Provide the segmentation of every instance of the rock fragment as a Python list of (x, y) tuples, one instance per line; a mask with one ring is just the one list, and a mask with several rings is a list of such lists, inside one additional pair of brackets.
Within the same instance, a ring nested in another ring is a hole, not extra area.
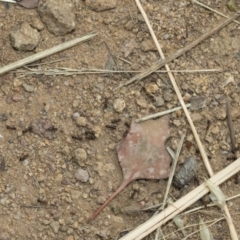
[(10, 33), (10, 37), (11, 43), (13, 47), (14, 48), (21, 51), (32, 51), (38, 44), (40, 40), (40, 36), (37, 30), (32, 28), (28, 23), (25, 22), (15, 29)]
[(37, 119), (32, 122), (31, 127), (32, 132), (42, 137), (44, 137), (50, 140), (55, 138), (56, 136), (56, 130), (57, 130), (52, 124), (50, 120), (46, 119)]
[(87, 6), (93, 10), (97, 12), (108, 10), (115, 8), (117, 5), (117, 0), (86, 0), (85, 2), (86, 6)]
[(190, 110), (197, 110), (202, 108), (205, 107), (206, 103), (206, 98), (203, 96), (196, 96), (191, 98), (191, 103)]
[(85, 150), (82, 148), (78, 148), (74, 150), (74, 157), (76, 161), (77, 161), (80, 166), (84, 166), (87, 158), (87, 154)]
[(58, 0), (49, 0), (47, 1), (41, 1), (38, 6), (38, 12), (41, 18), (42, 22), (44, 22), (48, 30), (52, 33), (58, 36), (62, 36), (74, 30), (75, 28), (75, 21), (74, 8), (73, 4), (71, 0), (61, 0), (61, 5)]
[(87, 122), (85, 117), (77, 116), (75, 119), (75, 121), (78, 126), (82, 126), (82, 127), (86, 126), (86, 124)]
[(147, 108), (148, 104), (147, 106), (147, 102), (145, 98), (144, 97), (140, 97), (136, 99), (136, 102), (139, 107), (143, 108)]
[(38, 0), (19, 0), (21, 1), (16, 1), (17, 3), (23, 7), (30, 9), (36, 8), (38, 4)]
[(25, 91), (30, 92), (34, 92), (35, 89), (33, 85), (30, 85), (25, 83), (24, 82), (23, 87), (25, 90)]
[(54, 233), (58, 233), (60, 226), (60, 224), (56, 221), (52, 221), (50, 224), (51, 227)]
[(153, 83), (148, 83), (145, 85), (145, 89), (147, 93), (151, 95), (151, 94), (155, 94), (158, 90), (159, 88), (157, 84)]
[(125, 102), (122, 98), (119, 98), (115, 99), (115, 100), (113, 104), (113, 107), (116, 112), (121, 113), (122, 113), (126, 106)]
[(157, 50), (155, 45), (153, 41), (150, 39), (148, 40), (146, 40), (141, 43), (141, 47), (142, 51), (146, 52), (149, 51), (155, 51)]
[(79, 168), (75, 173), (75, 178), (80, 181), (84, 183), (86, 183), (89, 179), (89, 175), (88, 171), (81, 168)]

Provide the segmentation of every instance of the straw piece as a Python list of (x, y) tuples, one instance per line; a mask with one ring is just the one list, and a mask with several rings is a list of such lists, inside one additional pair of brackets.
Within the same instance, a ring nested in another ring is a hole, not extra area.
[[(183, 108), (180, 105), (179, 107), (173, 108), (168, 110), (153, 114), (147, 116), (136, 120), (135, 122), (137, 123), (145, 121), (151, 119), (165, 115), (181, 109)], [(186, 104), (186, 106), (187, 108), (191, 106), (191, 104)]]
[[(97, 74), (116, 73), (114, 74), (123, 73), (138, 73), (143, 71), (123, 70), (117, 70), (97, 69), (75, 69), (65, 68), (61, 67), (63, 68), (49, 69), (42, 70), (40, 69), (36, 69), (30, 68), (32, 69), (24, 70), (20, 69), (15, 71), (17, 74), (21, 74), (25, 76), (30, 75), (68, 75), (66, 76), (72, 75), (93, 74)], [(219, 68), (220, 69), (210, 69), (190, 70), (173, 70), (170, 72), (183, 73), (199, 73), (218, 72), (222, 72), (223, 70)], [(39, 64), (35, 64), (27, 67), (29, 67), (43, 65), (48, 63), (43, 63)], [(158, 70), (160, 71), (156, 71), (156, 72), (165, 73), (169, 71), (164, 70)], [(56, 61), (50, 62), (49, 63), (52, 63), (58, 61), (57, 59)]]
[[(120, 239), (121, 240), (138, 240), (142, 239), (146, 236), (165, 223), (183, 211), (194, 203), (200, 199), (209, 192), (209, 190), (205, 183), (203, 183), (180, 199), (175, 202), (160, 213), (150, 219)], [(211, 182), (217, 186), (224, 182), (235, 174), (240, 171), (240, 158), (210, 178)]]
[(182, 147), (185, 136), (185, 135), (184, 133), (181, 137), (181, 139), (178, 146), (177, 151), (174, 157), (173, 162), (171, 169), (171, 170), (168, 180), (167, 187), (166, 189), (164, 198), (163, 203), (161, 207), (161, 209), (164, 209), (167, 199), (167, 195), (168, 196), (172, 181), (172, 179), (173, 179), (176, 168), (177, 163)]
[(64, 43), (58, 45), (51, 48), (35, 54), (35, 55), (30, 56), (16, 62), (10, 64), (1, 68), (0, 69), (0, 75), (28, 64), (51, 55), (69, 48), (74, 46), (81, 42), (86, 41), (96, 36), (98, 34), (96, 33), (91, 33), (89, 34), (79, 38), (74, 39)]
[(161, 62), (158, 62), (154, 64), (143, 72), (135, 76), (128, 81), (120, 85), (113, 90), (115, 90), (122, 87), (130, 84), (138, 80), (140, 80), (144, 78), (154, 72), (161, 67), (172, 61), (185, 53), (215, 33), (224, 27), (238, 17), (239, 17), (240, 13), (237, 13), (237, 14), (229, 18), (223, 22), (222, 22), (215, 27), (211, 28), (211, 30), (207, 32), (191, 43), (189, 44), (185, 47), (177, 51), (169, 57), (165, 59), (162, 59)]
[(16, 3), (16, 1), (14, 0), (0, 0), (0, 2), (5, 2), (12, 3)]

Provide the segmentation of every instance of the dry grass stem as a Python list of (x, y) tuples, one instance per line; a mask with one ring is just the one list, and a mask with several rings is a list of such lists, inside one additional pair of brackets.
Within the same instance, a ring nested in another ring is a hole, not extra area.
[(204, 40), (205, 40), (212, 35), (224, 27), (238, 17), (239, 17), (240, 13), (237, 13), (237, 14), (229, 18), (223, 22), (222, 22), (215, 27), (212, 28), (207, 32), (191, 43), (189, 44), (185, 47), (177, 51), (169, 57), (165, 59), (162, 59), (161, 61), (154, 64), (143, 72), (135, 76), (128, 81), (120, 85), (113, 90), (115, 90), (122, 87), (130, 84), (138, 80), (140, 80), (144, 78), (150, 74), (154, 72), (158, 69), (182, 55), (197, 45)]
[(58, 45), (51, 48), (35, 54), (31, 56), (25, 58), (16, 62), (10, 64), (1, 68), (0, 69), (0, 75), (4, 74), (5, 73), (18, 68), (26, 65), (51, 55), (69, 48), (74, 46), (80, 43), (81, 42), (86, 41), (96, 36), (98, 34), (96, 33), (91, 33), (89, 34), (79, 38), (74, 39), (64, 43)]
[[(229, 17), (220, 12), (202, 3), (196, 0), (192, 0), (193, 3), (195, 3), (200, 6), (217, 14), (223, 16), (223, 17), (227, 18)], [(234, 23), (240, 24), (240, 22), (239, 21), (233, 20), (233, 22), (236, 22)]]
[(207, 225), (205, 224), (201, 218), (200, 219), (199, 225), (200, 235), (200, 239), (203, 240), (214, 240), (211, 232)]
[[(162, 116), (176, 111), (182, 109), (181, 105), (180, 107), (178, 107), (167, 110), (157, 113), (153, 114), (147, 116), (136, 120), (136, 123), (142, 122), (147, 120)], [(186, 104), (186, 107), (188, 108), (192, 105), (190, 104)]]
[[(29, 68), (22, 70), (22, 69), (14, 71), (18, 74), (20, 74), (20, 77), (22, 77), (30, 75), (65, 75), (69, 76), (72, 75), (93, 74), (102, 74), (111, 73), (115, 74), (124, 73), (138, 73), (143, 71), (123, 70), (117, 70), (97, 69), (75, 69), (65, 68), (61, 67), (63, 68), (49, 69), (42, 70), (40, 69), (33, 69)], [(201, 73), (218, 72), (222, 72), (222, 69), (202, 69), (198, 70), (171, 70), (173, 71), (160, 70), (155, 72), (161, 73), (165, 73), (169, 72), (176, 73)], [(56, 60), (56, 61), (45, 63), (29, 65), (26, 67), (38, 66), (57, 62), (62, 60)]]
[[(200, 206), (193, 209), (187, 211), (181, 214), (181, 215), (185, 215), (190, 214), (194, 212), (198, 211), (207, 207), (211, 207), (216, 206), (216, 203), (211, 203), (209, 204), (205, 205), (207, 206)], [(229, 201), (234, 200), (232, 199), (239, 198), (240, 196), (240, 194), (239, 194), (237, 195), (236, 195), (232, 197), (226, 198), (226, 202)]]
[(63, 58), (59, 59), (47, 62), (42, 63), (38, 63), (25, 66), (27, 67), (27, 68), (40, 66), (44, 65), (48, 65), (54, 63), (56, 63), (62, 61), (69, 60), (69, 58)]
[(223, 193), (220, 189), (220, 188), (214, 185), (210, 180), (206, 180), (205, 183), (206, 185), (209, 189), (211, 193), (212, 197), (210, 195), (211, 200), (216, 204), (222, 209), (223, 209), (226, 203), (226, 199), (224, 194)]
[[(225, 218), (220, 218), (216, 220), (212, 223), (206, 226), (209, 227), (217, 223), (218, 222), (223, 220)], [(188, 239), (188, 238), (197, 233), (199, 233), (199, 230), (196, 231), (188, 235), (184, 238), (184, 240)]]
[(0, 2), (5, 2), (12, 3), (16, 3), (16, 1), (14, 0), (0, 0)]
[(172, 165), (170, 174), (169, 176), (167, 185), (164, 198), (161, 208), (162, 209), (166, 208), (165, 207), (165, 206), (169, 192), (171, 186), (172, 180), (173, 179), (177, 164), (177, 163), (182, 147), (185, 136), (185, 135), (184, 133), (181, 137), (176, 153), (174, 157)]
[[(188, 225), (183, 228), (177, 230), (170, 233), (164, 236), (166, 237), (166, 238), (171, 236), (171, 235), (183, 230), (185, 230), (189, 228), (196, 227), (194, 226), (199, 226), (199, 224), (190, 224), (192, 225)], [(217, 224), (216, 223), (225, 219), (224, 217), (218, 219), (216, 220), (206, 221), (203, 223), (207, 224), (208, 227), (212, 226), (213, 224)], [(199, 230), (196, 231), (188, 235), (184, 238), (181, 240), (185, 240), (191, 236), (199, 232)], [(211, 224), (208, 224), (209, 222)]]
[[(121, 240), (138, 240), (142, 239), (149, 234), (165, 223), (170, 220), (190, 206), (201, 198), (210, 191), (209, 190), (204, 183), (203, 183), (190, 192), (180, 199), (175, 202), (170, 206), (144, 223), (139, 226), (135, 229), (120, 239)], [(210, 178), (213, 184), (217, 185), (217, 186), (224, 182), (231, 177), (240, 171), (240, 158), (239, 158), (228, 166)]]
[(227, 96), (226, 103), (227, 117), (227, 121), (229, 129), (230, 134), (231, 146), (231, 150), (233, 154), (235, 154), (236, 148), (235, 139), (235, 135), (233, 125), (231, 113), (231, 107), (229, 98)]

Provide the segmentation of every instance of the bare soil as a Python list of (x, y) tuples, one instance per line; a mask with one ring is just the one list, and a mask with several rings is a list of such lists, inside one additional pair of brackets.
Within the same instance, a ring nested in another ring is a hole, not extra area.
[[(87, 221), (105, 199), (109, 197), (122, 181), (122, 174), (118, 161), (115, 146), (123, 139), (131, 120), (178, 106), (179, 104), (166, 73), (155, 73), (132, 85), (113, 91), (115, 87), (129, 79), (134, 73), (104, 74), (88, 74), (69, 76), (28, 75), (22, 78), (16, 73), (12, 72), (0, 76), (0, 147), (2, 164), (0, 172), (0, 239), (65, 239), (69, 240), (86, 239), (116, 239), (120, 232), (133, 229), (151, 217), (153, 213), (139, 210), (162, 203), (167, 180), (140, 180), (132, 183), (104, 209), (94, 222)], [(191, 113), (195, 125), (208, 154), (213, 170), (217, 172), (227, 166), (232, 160), (226, 160), (231, 154), (231, 143), (226, 117), (226, 97), (230, 98), (232, 115), (237, 148), (240, 144), (240, 98), (239, 93), (240, 75), (240, 25), (233, 23), (168, 65), (174, 70), (193, 70), (222, 68), (223, 72), (195, 73), (173, 73), (186, 102), (193, 96), (205, 96), (207, 106)], [(150, 50), (146, 51), (142, 45), (147, 40), (152, 40), (147, 27), (134, 2), (129, 0), (119, 1), (115, 9), (97, 13), (87, 8), (82, 1), (75, 1), (76, 27), (75, 31), (62, 37), (57, 37), (47, 31), (46, 26), (41, 32), (41, 41), (34, 52), (44, 50), (68, 40), (79, 37), (92, 31), (98, 31), (98, 36), (91, 40), (37, 62), (46, 64), (37, 68), (47, 69), (60, 67), (73, 68), (109, 68), (121, 70), (143, 70), (160, 58), (152, 42)], [(143, 4), (166, 57), (194, 40), (220, 22), (223, 18), (189, 1), (164, 1), (144, 0)], [(9, 39), (9, 34), (15, 26), (39, 17), (35, 9), (29, 10), (12, 4), (7, 10), (4, 4), (0, 4), (0, 65), (4, 66), (8, 64), (34, 54), (33, 52), (20, 52), (13, 49)], [(166, 144), (176, 151), (181, 135), (186, 132), (186, 138), (180, 158), (180, 164), (188, 157), (193, 156), (199, 161), (198, 179), (201, 183), (208, 176), (187, 121), (182, 110), (170, 115), (171, 136)], [(189, 234), (198, 229), (199, 215), (205, 221), (214, 221), (224, 215), (218, 208), (207, 208), (203, 210), (183, 217), (186, 226), (196, 224), (185, 231)], [(48, 139), (28, 131), (30, 124), (37, 119), (47, 119), (51, 121), (56, 138)], [(73, 136), (85, 136), (86, 127), (78, 127), (73, 117), (74, 112), (85, 118), (90, 129), (99, 129), (99, 134), (96, 139), (74, 139)], [(215, 239), (231, 239), (226, 222), (222, 220), (211, 226), (211, 230)], [(227, 198), (239, 194), (240, 186), (233, 178), (220, 186)], [(239, 235), (240, 231), (239, 227), (240, 217), (239, 213), (240, 199), (229, 201), (228, 206)], [(211, 0), (203, 3), (228, 15), (234, 14), (226, 7), (227, 1), (219, 0)], [(182, 239), (183, 235), (171, 221), (162, 229), (165, 235), (172, 233), (167, 239)], [(73, 151), (79, 147), (87, 151), (87, 160), (81, 167), (74, 159)], [(75, 173), (79, 167), (87, 170), (91, 176), (87, 182), (83, 183), (75, 178)], [(126, 108), (118, 114), (114, 109), (113, 104), (118, 97), (126, 102)], [(151, 95), (146, 93), (145, 86), (148, 82), (157, 84), (158, 90)], [(185, 193), (172, 186), (170, 194), (175, 200)], [(132, 39), (137, 44), (126, 58), (126, 46)], [(34, 92), (29, 92), (21, 85), (25, 83), (34, 86)], [(189, 191), (196, 186), (199, 182), (193, 181), (183, 191)], [(114, 57), (117, 66), (109, 66), (109, 57)], [(17, 78), (23, 82), (19, 86), (13, 85)], [(200, 201), (190, 208), (201, 206), (204, 202)], [(199, 235), (195, 234), (188, 239), (199, 239)], [(62, 58), (66, 59), (56, 63), (48, 63)], [(153, 234), (145, 239), (155, 239)], [(159, 100), (164, 100), (164, 104), (158, 105)], [(113, 124), (114, 128), (105, 127)], [(236, 0), (236, 8), (240, 7)], [(238, 149), (235, 154), (239, 156)]]

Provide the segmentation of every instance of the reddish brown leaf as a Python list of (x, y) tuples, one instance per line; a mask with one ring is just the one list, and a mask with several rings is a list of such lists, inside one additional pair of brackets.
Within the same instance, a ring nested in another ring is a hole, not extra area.
[(169, 174), (170, 168), (170, 158), (165, 148), (164, 144), (166, 140), (169, 136), (169, 132), (168, 123), (169, 118), (166, 116), (157, 120), (153, 120), (137, 124), (133, 122), (131, 125), (130, 130), (128, 134), (124, 140), (118, 145), (117, 149), (119, 161), (123, 172), (123, 183), (112, 195), (93, 215), (90, 220), (94, 220), (104, 207), (119, 193), (132, 181), (136, 179), (158, 179), (167, 178)]
[(38, 0), (17, 0), (17, 3), (22, 6), (29, 9), (36, 8), (38, 4)]

